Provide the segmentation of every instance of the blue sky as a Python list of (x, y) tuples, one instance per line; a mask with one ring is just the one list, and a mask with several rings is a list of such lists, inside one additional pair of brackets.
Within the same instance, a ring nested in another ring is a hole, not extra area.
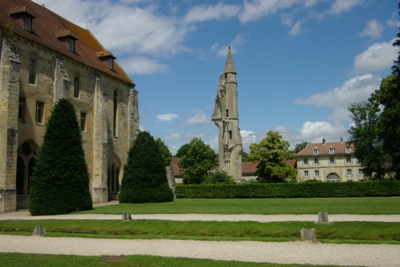
[(239, 123), (242, 134), (244, 151), (249, 152), (249, 145), (263, 139), (269, 130), (279, 131), (292, 145), (304, 141), (321, 142), (323, 137), (328, 141), (338, 141), (342, 136), (346, 139), (351, 122), (347, 108), (351, 103), (363, 101), (379, 86), (381, 79), (389, 75), (399, 50), (392, 44), (400, 26), (397, 11), (397, 1), (391, 0), (178, 0), (34, 0), (85, 29), (89, 28), (100, 42), (117, 57), (117, 61), (135, 82), (139, 95), (140, 126), (156, 138), (160, 137), (168, 146), (173, 154), (183, 145), (195, 137), (199, 137), (213, 148), (217, 148), (217, 128), (211, 120), (219, 77), (224, 68), (228, 45), (232, 49), (237, 75), (239, 98)]

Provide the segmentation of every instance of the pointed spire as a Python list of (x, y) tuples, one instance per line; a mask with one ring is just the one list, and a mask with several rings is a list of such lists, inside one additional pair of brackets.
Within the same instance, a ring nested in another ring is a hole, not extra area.
[(224, 73), (235, 73), (236, 75), (236, 71), (233, 60), (230, 48), (230, 45), (228, 48), (228, 52), (225, 66)]

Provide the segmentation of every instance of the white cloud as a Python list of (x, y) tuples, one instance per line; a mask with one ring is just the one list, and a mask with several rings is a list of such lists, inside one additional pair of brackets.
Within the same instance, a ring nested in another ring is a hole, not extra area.
[(366, 26), (362, 33), (359, 34), (360, 37), (371, 36), (369, 37), (377, 39), (381, 37), (381, 34), (385, 27), (380, 24), (380, 23), (375, 20), (377, 19), (372, 19), (374, 20), (369, 21)]
[(116, 55), (126, 52), (141, 54), (145, 53), (155, 56), (169, 56), (188, 49), (182, 44), (187, 35), (195, 30), (195, 28), (184, 24), (178, 19), (173, 17), (157, 14), (157, 6), (153, 5), (148, 5), (144, 8), (140, 8), (134, 5), (135, 2), (122, 1), (95, 0), (71, 0), (67, 1), (55, 0), (35, 0), (40, 4), (44, 4), (49, 9), (82, 27), (88, 26), (90, 30), (107, 50), (111, 50)]
[(193, 126), (197, 125), (210, 124), (211, 122), (211, 118), (205, 114), (201, 111), (198, 111), (198, 114), (197, 114), (183, 122), (182, 125), (185, 126)]
[(307, 98), (300, 98), (295, 101), (297, 104), (306, 105), (311, 105), (321, 107), (328, 107), (333, 108), (334, 112), (327, 117), (335, 122), (344, 121), (350, 121), (348, 110), (348, 106), (352, 103), (360, 102), (366, 100), (374, 90), (379, 88), (381, 79), (377, 76), (369, 74), (354, 77), (344, 83), (341, 87), (337, 87), (329, 91), (312, 95)]
[(253, 143), (257, 143), (257, 136), (254, 131), (248, 130), (242, 130), (240, 131), (242, 138), (242, 144), (244, 151), (249, 152), (249, 146)]
[(400, 26), (400, 22), (398, 18), (398, 13), (396, 12), (392, 14), (390, 19), (389, 20), (388, 19), (386, 24), (389, 26), (395, 27), (399, 28)]
[(383, 70), (389, 68), (393, 65), (393, 61), (397, 59), (398, 54), (399, 50), (399, 47), (393, 46), (394, 38), (392, 41), (388, 42), (379, 43), (375, 43), (366, 50), (360, 54), (356, 56), (354, 62), (354, 66), (353, 73), (363, 73)]
[(143, 57), (133, 57), (131, 58), (123, 58), (120, 60), (118, 60), (118, 62), (122, 67), (127, 74), (131, 75), (138, 74), (142, 75), (145, 74), (164, 73), (168, 72), (169, 68), (167, 65), (165, 65), (161, 64), (156, 61)]
[(275, 14), (278, 10), (288, 8), (297, 4), (300, 4), (301, 2), (297, 0), (267, 0), (269, 1), (261, 0), (254, 0), (250, 1), (245, 1), (243, 6), (243, 10), (239, 17), (239, 18), (242, 23), (246, 23), (252, 21), (254, 21), (263, 17), (271, 14)]
[(292, 28), (289, 33), (289, 36), (293, 37), (296, 36), (302, 32), (301, 25), (304, 23), (301, 21), (297, 21), (292, 27)]
[(174, 133), (172, 134), (171, 134), (167, 136), (163, 139), (165, 139), (165, 141), (171, 142), (178, 141), (181, 137), (182, 136), (178, 133)]
[(156, 122), (169, 121), (171, 121), (179, 117), (177, 116), (179, 115), (171, 113), (167, 113), (165, 114), (161, 114), (156, 116)]
[(229, 45), (227, 45), (219, 47), (219, 44), (215, 44), (211, 47), (211, 51), (216, 51), (217, 56), (221, 57), (225, 57), (226, 56), (228, 51), (228, 47), (230, 46), (232, 55), (233, 54), (236, 54), (238, 50), (237, 48), (243, 46), (246, 40), (246, 34), (242, 33), (239, 33), (235, 38)]
[(237, 16), (240, 11), (240, 7), (236, 5), (227, 5), (220, 1), (217, 5), (212, 6), (208, 6), (204, 5), (192, 7), (186, 15), (184, 19), (185, 22), (190, 23), (202, 21), (214, 20), (214, 19), (218, 20), (227, 19)]
[(284, 126), (279, 126), (275, 129), (282, 134), (283, 139), (289, 141), (292, 149), (294, 149), (295, 145), (304, 141), (306, 142), (319, 143), (322, 141), (322, 138), (325, 138), (327, 142), (339, 141), (341, 137), (347, 137), (347, 131), (345, 127), (341, 124), (337, 123), (333, 125), (331, 123), (324, 121), (317, 121), (313, 122), (309, 121), (305, 121), (300, 128), (295, 131), (290, 130)]
[(365, 1), (363, 0), (336, 0), (331, 6), (330, 13), (337, 14), (339, 14), (343, 12), (348, 12), (354, 7), (358, 5), (360, 5)]

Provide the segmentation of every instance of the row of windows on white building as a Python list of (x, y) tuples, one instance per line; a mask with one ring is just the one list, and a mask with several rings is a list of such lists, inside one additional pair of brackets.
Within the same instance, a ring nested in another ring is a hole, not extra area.
[[(320, 177), (322, 172), (319, 170), (313, 170), (313, 176), (316, 177)], [(303, 170), (303, 177), (310, 177), (311, 171), (307, 170)], [(351, 169), (346, 169), (346, 176), (353, 176), (353, 170)], [(363, 170), (362, 168), (361, 168), (357, 170), (357, 175), (364, 175)]]
[[(315, 166), (319, 166), (320, 165), (318, 156), (317, 158), (316, 156), (315, 159), (314, 157), (312, 162), (311, 160), (311, 164)], [(345, 156), (345, 164), (351, 164), (353, 163), (352, 158), (351, 156)], [(329, 158), (329, 163), (330, 165), (334, 165), (336, 164), (336, 160), (335, 157), (331, 156)], [(308, 166), (310, 165), (309, 158), (304, 158), (303, 161), (303, 166)], [(358, 159), (356, 159), (357, 161), (357, 163), (359, 163)]]

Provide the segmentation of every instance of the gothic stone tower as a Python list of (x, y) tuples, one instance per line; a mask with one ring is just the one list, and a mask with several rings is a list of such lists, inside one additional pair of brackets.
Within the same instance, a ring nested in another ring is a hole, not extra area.
[(214, 112), (211, 119), (212, 119), (218, 128), (219, 161), (219, 170), (224, 170), (237, 181), (240, 181), (242, 177), (242, 159), (241, 154), (243, 150), (242, 145), (242, 140), (239, 127), (238, 106), (238, 97), (236, 76), (236, 72), (230, 48), (229, 46), (224, 72), (220, 76), (217, 94), (215, 101), (215, 105)]

